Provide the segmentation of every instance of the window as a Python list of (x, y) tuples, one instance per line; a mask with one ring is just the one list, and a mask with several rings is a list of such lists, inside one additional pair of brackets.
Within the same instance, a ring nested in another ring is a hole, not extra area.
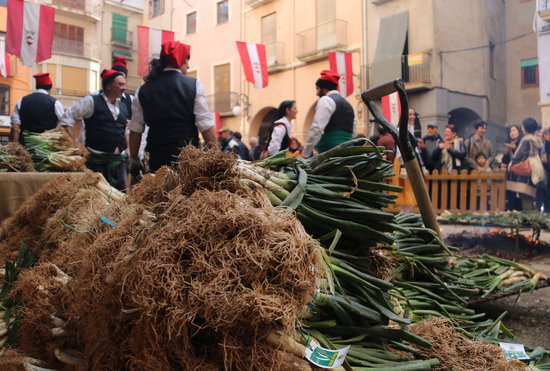
[(87, 85), (88, 78), (88, 74), (86, 69), (73, 67), (69, 66), (62, 66), (62, 79), (61, 94), (65, 95), (74, 96), (84, 96), (88, 94)]
[(149, 18), (152, 18), (160, 15), (164, 13), (164, 0), (149, 0)]
[(538, 62), (538, 58), (532, 58), (528, 59), (521, 60), (521, 88), (538, 87), (539, 85), (539, 75)]
[(262, 17), (261, 21), (262, 35), (262, 43), (265, 44), (267, 57), (267, 62), (268, 66), (274, 66), (277, 62), (276, 37), (276, 13), (273, 13), (266, 16)]
[(186, 15), (186, 34), (191, 34), (196, 32), (197, 22), (197, 12), (195, 11)]
[(0, 85), (0, 115), (2, 115), (9, 116), (10, 112), (10, 87), (7, 85)]
[(124, 44), (128, 44), (128, 34), (127, 30), (128, 22), (128, 17), (114, 13), (112, 15), (112, 41)]
[(227, 0), (222, 0), (224, 1), (219, 1), (217, 4), (217, 24), (228, 22), (229, 18), (229, 1)]
[(230, 64), (225, 64), (214, 66), (214, 110), (212, 111), (219, 112), (226, 112), (231, 111), (232, 107), (231, 104), (230, 81)]
[(53, 51), (57, 53), (64, 53), (76, 55), (84, 55), (84, 28), (72, 25), (55, 22), (54, 26), (54, 30)]

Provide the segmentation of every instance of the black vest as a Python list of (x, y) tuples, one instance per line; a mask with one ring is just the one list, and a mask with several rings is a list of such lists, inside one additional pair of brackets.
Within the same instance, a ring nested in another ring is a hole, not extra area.
[(22, 98), (21, 105), (19, 110), (21, 125), (21, 131), (25, 130), (37, 133), (41, 133), (56, 127), (58, 119), (55, 112), (55, 104), (57, 100), (48, 94), (35, 92)]
[(182, 74), (177, 71), (163, 71), (159, 77), (142, 85), (139, 90), (138, 98), (142, 108), (144, 120), (149, 127), (146, 150), (154, 151), (166, 146), (183, 147), (190, 143), (198, 147), (199, 142), (198, 131), (195, 125), (194, 105), (196, 93), (196, 79)]
[(127, 117), (126, 105), (119, 101), (119, 114), (117, 119), (115, 120), (102, 94), (92, 95), (94, 103), (94, 112), (92, 116), (84, 119), (85, 125), (86, 146), (98, 151), (113, 153), (117, 147), (122, 152), (126, 147), (125, 132)]
[(338, 94), (331, 94), (327, 96), (334, 100), (336, 104), (336, 108), (329, 121), (324, 131), (339, 130), (345, 131), (353, 133), (353, 122), (355, 117), (353, 108), (349, 102), (345, 98)]
[(125, 92), (121, 98), (121, 102), (126, 106), (127, 115), (127, 119), (130, 120), (131, 120), (132, 116), (132, 110), (131, 108), (132, 100), (130, 95), (126, 93)]

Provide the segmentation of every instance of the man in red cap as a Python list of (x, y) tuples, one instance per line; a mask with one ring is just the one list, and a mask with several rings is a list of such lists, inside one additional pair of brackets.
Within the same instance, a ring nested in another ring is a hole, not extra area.
[[(125, 79), (127, 79), (128, 72), (127, 65), (127, 61), (125, 57), (119, 56), (114, 56), (113, 61), (111, 69), (122, 73)], [(126, 106), (128, 114), (127, 117), (130, 121), (132, 117), (131, 105), (133, 97), (129, 93), (124, 92), (121, 100)]]
[(127, 121), (127, 110), (125, 104), (121, 103), (121, 98), (126, 88), (126, 80), (121, 72), (113, 70), (103, 70), (101, 74), (103, 91), (99, 94), (92, 94), (83, 98), (68, 109), (62, 118), (60, 124), (66, 127), (72, 136), (72, 128), (75, 120), (84, 120), (85, 132), (85, 144), (90, 153), (86, 166), (92, 170), (103, 174), (110, 184), (122, 191), (126, 188), (126, 156), (123, 152), (126, 147), (125, 132)]
[(149, 163), (151, 171), (155, 171), (162, 166), (171, 165), (178, 155), (182, 147), (190, 144), (199, 146), (199, 131), (207, 145), (217, 145), (215, 124), (212, 113), (208, 109), (203, 86), (194, 78), (185, 75), (189, 67), (190, 51), (190, 46), (176, 41), (170, 41), (162, 44), (160, 58), (151, 61), (150, 72), (145, 78), (145, 84), (138, 89), (132, 105), (133, 118), (130, 124), (130, 137), (129, 141), (130, 157), (130, 172), (135, 176), (141, 169), (141, 163), (138, 158), (138, 152), (142, 134), (146, 123), (149, 128), (146, 149), (149, 153)]
[(61, 102), (50, 95), (52, 84), (49, 73), (40, 73), (33, 76), (36, 81), (36, 91), (18, 100), (15, 106), (14, 111), (11, 117), (11, 131), (10, 135), (11, 141), (23, 143), (23, 136), (19, 133), (24, 130), (37, 133), (41, 133), (56, 127), (60, 118), (63, 116), (64, 112), (63, 106)]
[(311, 156), (315, 147), (319, 153), (324, 152), (344, 142), (352, 139), (356, 131), (356, 122), (354, 110), (350, 103), (343, 97), (342, 97), (337, 89), (340, 75), (331, 71), (323, 70), (320, 77), (316, 82), (316, 93), (320, 98), (317, 103), (313, 122), (307, 139), (302, 152), (302, 156), (306, 158)]

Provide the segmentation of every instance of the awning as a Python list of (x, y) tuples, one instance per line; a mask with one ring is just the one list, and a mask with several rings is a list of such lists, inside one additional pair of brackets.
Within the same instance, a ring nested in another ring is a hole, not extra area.
[(380, 23), (378, 41), (374, 60), (372, 68), (371, 83), (371, 87), (393, 79), (402, 77), (402, 57), (406, 40), (408, 27), (408, 11), (381, 18)]

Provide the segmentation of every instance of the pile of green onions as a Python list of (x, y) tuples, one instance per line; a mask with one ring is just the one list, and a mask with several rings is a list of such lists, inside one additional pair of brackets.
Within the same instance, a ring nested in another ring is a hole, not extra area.
[(34, 163), (35, 169), (42, 172), (47, 171), (83, 171), (85, 168), (85, 157), (87, 154), (84, 148), (77, 145), (64, 130), (56, 128), (42, 133), (35, 133), (23, 131), (24, 142), (26, 148), (30, 153)]

